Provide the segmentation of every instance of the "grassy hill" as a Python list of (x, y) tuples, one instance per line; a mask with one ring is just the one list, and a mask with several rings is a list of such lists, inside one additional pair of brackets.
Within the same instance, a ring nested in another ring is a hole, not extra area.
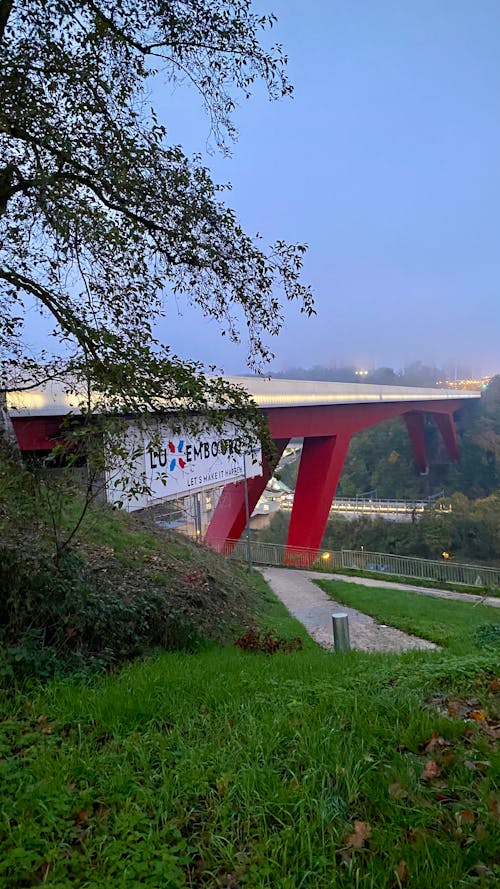
[[(458, 656), (447, 651), (378, 655), (355, 652), (337, 657), (304, 640), (304, 650), (268, 655), (217, 645), (193, 653), (173, 652), (132, 664), (91, 684), (68, 677), (27, 693), (3, 697), (0, 737), (0, 770), (2, 825), (0, 844), (0, 888), (13, 889), (42, 885), (56, 889), (134, 889), (138, 886), (154, 889), (350, 889), (354, 886), (374, 889), (496, 887), (500, 878), (500, 755), (498, 749), (500, 702), (497, 653), (476, 649), (474, 654)], [(260, 597), (261, 620), (289, 636), (303, 635), (303, 630), (267, 592)], [(455, 603), (444, 602), (451, 618)]]
[(245, 573), (232, 563), (176, 534), (163, 531), (145, 516), (128, 515), (97, 503), (84, 510), (81, 494), (70, 487), (66, 479), (56, 486), (4, 459), (0, 464), (0, 639), (1, 643), (0, 672), (7, 681), (35, 676), (46, 679), (55, 673), (114, 668), (125, 661), (154, 650), (192, 650), (207, 640), (223, 641), (234, 638), (240, 630), (254, 620), (255, 592)]
[[(415, 889), (498, 886), (500, 878), (500, 685), (498, 649), (481, 643), (476, 624), (497, 618), (470, 605), (393, 593), (384, 598), (379, 592), (338, 583), (332, 593), (341, 600), (356, 602), (393, 625), (405, 624), (442, 643), (442, 651), (395, 654), (335, 654), (319, 649), (277, 601), (258, 574), (250, 579), (233, 563), (136, 518), (99, 508), (88, 509), (70, 546), (64, 545), (81, 514), (81, 501), (73, 492), (51, 489), (29, 474), (3, 463), (0, 478), (0, 574), (2, 637), (0, 700), (0, 889), (46, 886), (55, 889), (292, 889)], [(303, 640), (273, 655), (229, 645), (250, 621), (276, 636)]]

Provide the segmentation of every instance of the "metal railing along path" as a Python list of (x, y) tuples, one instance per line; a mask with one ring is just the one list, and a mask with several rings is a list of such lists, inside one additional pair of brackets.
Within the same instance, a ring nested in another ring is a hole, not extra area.
[[(473, 586), (500, 587), (500, 569), (448, 561), (430, 560), (421, 558), (374, 552), (363, 550), (344, 550), (340, 551), (324, 550), (319, 551), (302, 548), (290, 548), (279, 544), (250, 541), (252, 563), (273, 567), (299, 568), (334, 573), (347, 569), (387, 574), (409, 578)], [(237, 541), (222, 541), (214, 546), (220, 553), (244, 562), (248, 560), (248, 542), (244, 539)]]

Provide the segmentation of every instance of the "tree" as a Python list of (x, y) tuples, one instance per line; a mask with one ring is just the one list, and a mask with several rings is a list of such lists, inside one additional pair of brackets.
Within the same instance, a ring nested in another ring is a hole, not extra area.
[[(117, 396), (128, 409), (147, 410), (174, 403), (190, 408), (245, 406), (243, 393), (217, 378), (207, 380), (200, 363), (182, 361), (154, 336), (154, 321), (164, 314), (169, 293), (183, 296), (221, 324), (223, 334), (240, 341), (239, 312), (247, 329), (249, 367), (259, 369), (270, 356), (262, 334), (277, 334), (283, 322), (283, 301), (296, 300), (305, 314), (314, 312), (310, 290), (299, 281), (305, 246), (278, 242), (268, 250), (242, 230), (199, 157), (189, 159), (179, 146), (169, 144), (167, 129), (150, 106), (148, 90), (159, 77), (174, 85), (186, 80), (200, 93), (209, 116), (213, 140), (224, 152), (236, 134), (231, 117), (238, 91), (248, 98), (256, 80), (263, 80), (271, 100), (292, 93), (285, 72), (286, 59), (279, 44), (266, 50), (259, 38), (274, 22), (274, 16), (257, 16), (248, 0), (42, 0), (0, 0), (0, 376), (14, 389), (60, 375), (82, 376), (107, 398)], [(31, 350), (26, 314), (34, 309), (51, 319), (54, 349)]]

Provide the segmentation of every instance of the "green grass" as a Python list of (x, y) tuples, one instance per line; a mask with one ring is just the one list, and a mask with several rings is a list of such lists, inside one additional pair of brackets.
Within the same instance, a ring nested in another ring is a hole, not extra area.
[(456, 654), (468, 654), (478, 650), (474, 635), (479, 627), (488, 624), (500, 624), (500, 609), (456, 600), (448, 600), (404, 590), (365, 586), (343, 581), (325, 581), (321, 579), (316, 583), (338, 603), (353, 607), (374, 617), (380, 622), (432, 641)]
[[(500, 851), (498, 813), (500, 758), (480, 724), (446, 717), (428, 702), (434, 695), (472, 695), (490, 715), (498, 714), (498, 695), (488, 694), (495, 658), (487, 653), (458, 657), (443, 652), (396, 655), (333, 655), (309, 643), (303, 651), (269, 656), (245, 653), (231, 647), (213, 647), (193, 655), (174, 653), (131, 665), (91, 686), (63, 680), (28, 696), (5, 697), (0, 760), (1, 820), (0, 888), (13, 889), (42, 885), (59, 889), (76, 886), (86, 889), (175, 889), (186, 886), (198, 889), (347, 889), (353, 887), (400, 889), (403, 860), (411, 889), (497, 886), (500, 878)], [(251, 582), (262, 597), (261, 623), (291, 637), (303, 632), (256, 576)], [(435, 732), (451, 745), (431, 755), (443, 768), (439, 781), (423, 781), (422, 772), (429, 755), (423, 748)], [(355, 820), (369, 823), (372, 834), (361, 850), (348, 847)]]
[[(421, 587), (451, 591), (456, 591), (481, 596), (485, 596), (500, 597), (500, 589), (493, 586), (480, 586), (457, 583), (453, 583), (442, 580), (441, 581), (424, 578), (405, 576), (382, 572), (368, 571), (356, 568), (354, 569), (340, 567), (330, 569), (332, 573), (355, 577), (361, 577), (369, 579), (375, 579), (382, 582), (387, 581)], [(322, 565), (320, 569), (315, 566), (315, 570), (324, 570)]]

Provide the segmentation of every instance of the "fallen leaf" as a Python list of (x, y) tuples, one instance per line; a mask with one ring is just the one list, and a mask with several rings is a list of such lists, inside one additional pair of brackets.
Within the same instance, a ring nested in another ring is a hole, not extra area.
[(470, 713), (470, 718), (476, 721), (485, 721), (486, 719), (486, 715), (484, 711), (482, 710), (472, 710)]
[(448, 751), (448, 752), (444, 754), (441, 761), (444, 768), (446, 768), (452, 763), (456, 760), (456, 756), (454, 752), (450, 751)]
[(395, 871), (400, 883), (402, 884), (406, 882), (408, 877), (408, 871), (406, 862), (402, 859), (395, 869)]
[(500, 801), (490, 795), (487, 799), (487, 806), (490, 813), (493, 817), (500, 818)]
[(460, 812), (459, 818), (461, 824), (468, 824), (473, 823), (475, 819), (475, 813), (471, 810), (467, 809)]
[(366, 822), (354, 820), (354, 829), (352, 833), (347, 836), (345, 843), (348, 848), (363, 848), (371, 833), (371, 826)]
[(490, 683), (489, 688), (489, 693), (494, 694), (500, 692), (500, 678), (496, 678)]
[(389, 795), (396, 799), (405, 799), (408, 795), (407, 791), (399, 783), (395, 782), (389, 785), (388, 789)]
[(414, 828), (408, 828), (405, 833), (407, 844), (412, 845), (423, 839), (425, 836), (425, 831), (419, 827)]
[(492, 870), (488, 866), (481, 862), (479, 862), (471, 868), (471, 872), (479, 876), (486, 877), (493, 876), (494, 874)]
[(459, 700), (452, 700), (447, 703), (448, 714), (451, 716), (458, 716), (463, 718), (467, 717), (469, 712), (470, 708), (467, 703)]
[(428, 753), (434, 752), (436, 749), (440, 749), (451, 746), (451, 742), (447, 741), (438, 733), (434, 732), (431, 738), (423, 748), (423, 752)]
[(482, 727), (484, 731), (492, 740), (496, 741), (500, 739), (500, 724), (487, 723)]
[(85, 824), (88, 820), (90, 816), (90, 812), (84, 809), (80, 809), (74, 816), (74, 821), (76, 825), (80, 825)]
[(436, 801), (444, 803), (448, 803), (456, 801), (460, 798), (458, 793), (449, 789), (444, 789), (436, 792), (435, 797)]
[(431, 780), (438, 777), (441, 773), (441, 770), (437, 764), (434, 760), (428, 760), (425, 764), (422, 774), (422, 778), (426, 780)]
[(39, 871), (43, 882), (46, 882), (49, 873), (50, 867), (51, 866), (49, 862), (43, 862), (40, 866)]

